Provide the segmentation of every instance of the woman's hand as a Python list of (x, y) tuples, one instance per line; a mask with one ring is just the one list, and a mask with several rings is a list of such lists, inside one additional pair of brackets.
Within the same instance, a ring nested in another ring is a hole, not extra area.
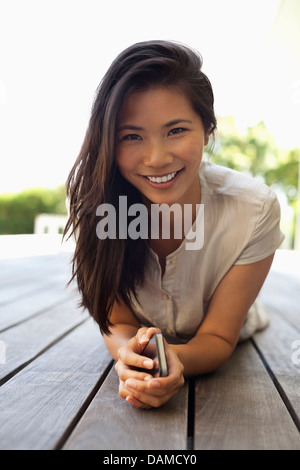
[[(150, 372), (154, 365), (153, 360), (140, 355), (153, 334), (161, 331), (159, 329), (151, 327), (152, 328), (140, 328), (135, 336), (129, 340), (127, 344), (118, 350), (118, 354), (119, 358), (115, 366), (117, 372), (120, 380), (119, 387), (119, 394), (135, 407), (140, 408), (148, 408), (161, 406), (177, 393), (184, 383), (183, 372), (183, 366), (178, 357), (175, 351), (172, 350), (165, 341), (165, 347), (169, 371), (168, 377), (153, 377)], [(147, 371), (140, 371), (135, 369), (142, 368)]]

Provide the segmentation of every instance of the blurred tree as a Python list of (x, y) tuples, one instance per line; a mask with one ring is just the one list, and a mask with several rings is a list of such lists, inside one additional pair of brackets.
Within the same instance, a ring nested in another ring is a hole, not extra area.
[(243, 132), (239, 132), (235, 124), (232, 116), (228, 117), (218, 119), (218, 129), (215, 141), (211, 149), (210, 158), (214, 163), (225, 166), (261, 179), (269, 186), (273, 187), (275, 191), (285, 194), (287, 202), (292, 210), (293, 216), (290, 220), (287, 234), (290, 241), (290, 247), (294, 246), (296, 228), (297, 212), (297, 201), (300, 188), (298, 190), (298, 175), (300, 164), (300, 148), (288, 150), (281, 149), (277, 147), (273, 138), (262, 121), (255, 126), (249, 127)]
[(298, 176), (300, 156), (300, 149), (284, 150), (277, 147), (272, 136), (263, 122), (259, 123), (255, 126), (247, 128), (244, 133), (238, 132), (232, 117), (218, 119), (219, 129), (211, 155), (211, 160), (216, 163), (236, 170), (264, 180), (267, 185), (277, 187), (284, 191), (290, 204), (294, 204), (297, 197)]
[(65, 199), (66, 198), (64, 186), (60, 186), (54, 189), (36, 188), (28, 189), (16, 194), (4, 194), (0, 195), (0, 234), (20, 234), (33, 233), (35, 216), (41, 213), (62, 214), (66, 214)]

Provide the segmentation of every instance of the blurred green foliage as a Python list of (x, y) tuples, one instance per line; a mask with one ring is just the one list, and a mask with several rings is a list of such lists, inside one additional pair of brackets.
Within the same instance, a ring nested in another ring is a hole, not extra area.
[(226, 118), (218, 119), (218, 129), (213, 147), (211, 148), (210, 160), (216, 163), (250, 175), (263, 181), (277, 192), (285, 195), (287, 203), (293, 211), (293, 216), (288, 229), (292, 247), (294, 242), (297, 213), (297, 201), (299, 196), (298, 181), (298, 174), (300, 166), (300, 149), (298, 148), (288, 150), (279, 148), (275, 143), (274, 139), (263, 121), (252, 127), (248, 127), (244, 132), (238, 131), (233, 119), (231, 116)]
[(0, 234), (24, 234), (33, 233), (35, 216), (41, 213), (60, 214), (66, 214), (65, 197), (66, 199), (65, 187), (62, 185), (54, 189), (38, 188), (28, 189), (16, 194), (0, 194)]
[(285, 193), (287, 200), (292, 207), (296, 204), (297, 196), (298, 176), (300, 157), (300, 149), (285, 150), (277, 147), (273, 138), (264, 123), (261, 122), (255, 126), (247, 128), (244, 133), (239, 132), (236, 127), (232, 117), (227, 117), (222, 119), (218, 119), (218, 130), (210, 158), (215, 163), (225, 166), (261, 179), (268, 185), (281, 190)]

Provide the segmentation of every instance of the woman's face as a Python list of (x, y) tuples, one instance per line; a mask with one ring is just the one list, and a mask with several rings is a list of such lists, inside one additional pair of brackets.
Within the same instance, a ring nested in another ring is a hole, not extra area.
[(134, 92), (128, 96), (121, 108), (117, 139), (117, 161), (118, 167), (123, 177), (140, 191), (143, 199), (158, 204), (166, 203), (170, 205), (174, 203), (200, 203), (200, 191), (198, 171), (202, 158), (204, 146), (208, 143), (208, 138), (203, 127), (201, 117), (194, 111), (186, 97), (175, 89), (169, 88), (152, 88), (147, 90)]

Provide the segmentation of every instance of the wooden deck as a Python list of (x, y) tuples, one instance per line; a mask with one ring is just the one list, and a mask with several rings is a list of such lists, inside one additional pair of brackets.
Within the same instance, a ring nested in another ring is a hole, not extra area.
[(239, 345), (229, 361), (216, 373), (188, 381), (178, 395), (160, 409), (138, 410), (119, 398), (117, 377), (110, 357), (96, 326), (86, 313), (77, 308), (78, 297), (75, 289), (64, 289), (70, 273), (70, 254), (64, 253), (52, 255), (0, 260), (0, 449), (38, 449), (167, 450), (171, 451), (186, 450), (192, 453), (202, 449), (300, 449), (300, 253), (279, 251), (275, 263), (260, 295), (271, 317), (271, 325), (267, 330), (255, 335), (254, 339)]

